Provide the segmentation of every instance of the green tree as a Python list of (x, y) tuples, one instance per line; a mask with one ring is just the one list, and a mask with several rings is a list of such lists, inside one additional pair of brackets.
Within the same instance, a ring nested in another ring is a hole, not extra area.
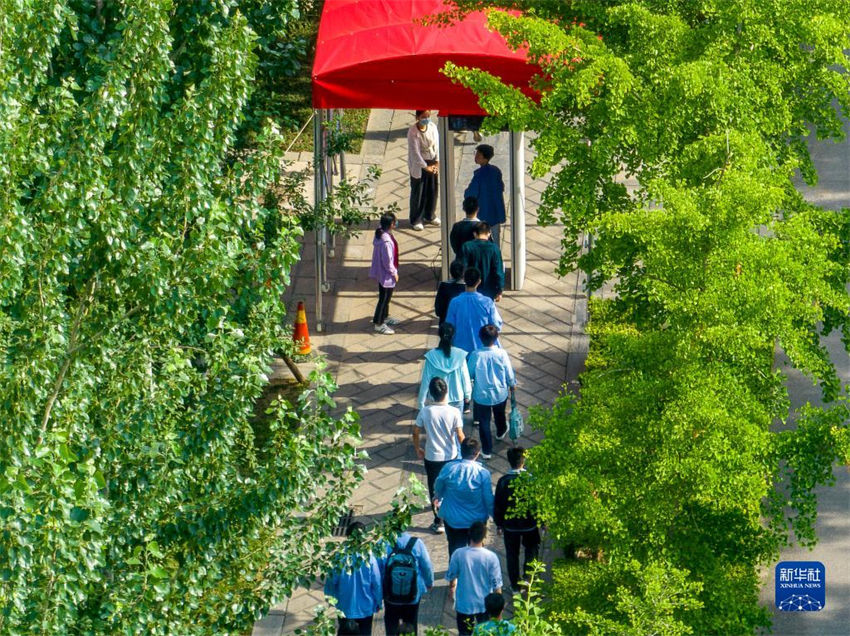
[[(820, 337), (838, 328), (850, 349), (850, 241), (850, 211), (825, 211), (807, 203), (794, 186), (795, 173), (814, 184), (817, 177), (806, 146), (808, 135), (843, 140), (840, 115), (850, 115), (847, 62), (850, 5), (839, 0), (671, 2), (663, 0), (556, 3), (530, 0), (497, 4), (529, 10), (526, 18), (493, 11), (489, 21), (515, 48), (526, 44), (531, 59), (541, 66), (539, 104), (483, 72), (448, 65), (448, 74), (477, 92), (493, 127), (535, 131), (533, 174), (553, 173), (539, 212), (543, 224), (563, 223), (563, 252), (558, 271), (585, 270), (591, 293), (607, 285), (614, 297), (590, 303), (591, 350), (579, 400), (567, 395), (533, 418), (547, 435), (528, 462), (536, 478), (525, 483), (528, 501), (537, 501), (553, 535), (564, 544), (578, 543), (601, 555), (600, 565), (566, 565), (556, 572), (552, 596), (566, 630), (632, 634), (747, 634), (770, 619), (758, 604), (759, 566), (771, 562), (792, 534), (806, 545), (814, 542), (815, 485), (829, 483), (834, 460), (848, 460), (847, 403)], [(784, 380), (787, 367), (798, 368), (818, 383), (829, 406), (791, 413)], [(655, 598), (670, 599), (657, 608), (673, 620), (648, 621), (633, 610)], [(598, 593), (590, 607), (580, 591), (590, 576)], [(652, 588), (641, 572), (655, 572), (659, 582)], [(796, 425), (776, 433), (778, 423), (794, 420)], [(460, 2), (461, 9), (480, 8), (482, 2)]]
[[(254, 150), (237, 159), (230, 149), (255, 77), (257, 39), (243, 15), (229, 2), (1, 0), (0, 5), (0, 419), (0, 623), (1, 633), (108, 633), (197, 634), (243, 632), (273, 602), (325, 571), (344, 550), (362, 551), (361, 545), (325, 543), (363, 472), (356, 413), (334, 417), (333, 384), (320, 368), (299, 398), (274, 402), (262, 437), (251, 427), (254, 405), (264, 386), (272, 355), (288, 347), (281, 297), (298, 252), (299, 212), (312, 212), (289, 198), (281, 202), (269, 193), (288, 192), (281, 175), (281, 146), (274, 128), (265, 129)], [(402, 499), (386, 530), (405, 522), (407, 503)]]

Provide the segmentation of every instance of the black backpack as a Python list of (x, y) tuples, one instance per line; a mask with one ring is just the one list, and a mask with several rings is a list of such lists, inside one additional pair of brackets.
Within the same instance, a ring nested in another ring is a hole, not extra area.
[(384, 599), (387, 603), (398, 604), (409, 604), (414, 602), (418, 591), (418, 565), (412, 551), (417, 538), (413, 536), (402, 550), (396, 544), (387, 559), (384, 575), (383, 587)]

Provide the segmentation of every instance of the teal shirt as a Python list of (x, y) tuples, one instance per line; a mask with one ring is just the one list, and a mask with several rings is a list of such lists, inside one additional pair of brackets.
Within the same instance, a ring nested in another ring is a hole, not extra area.
[(473, 632), (473, 636), (505, 636), (516, 633), (517, 629), (510, 621), (504, 620), (494, 621), (496, 620), (489, 620), (485, 622), (477, 624)]
[(480, 239), (475, 239), (464, 244), (461, 249), (462, 259), (467, 267), (474, 267), (481, 272), (482, 281), (478, 289), (479, 292), (493, 299), (503, 292), (505, 282), (504, 265), (499, 247), (493, 242)]

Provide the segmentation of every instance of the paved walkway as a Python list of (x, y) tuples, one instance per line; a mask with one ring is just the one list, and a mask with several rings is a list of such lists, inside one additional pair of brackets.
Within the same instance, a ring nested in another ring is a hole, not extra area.
[[(821, 561), (826, 569), (826, 604), (823, 610), (816, 612), (779, 612), (775, 606), (775, 564), (764, 569), (765, 582), (761, 592), (762, 603), (771, 608), (773, 615), (773, 635), (778, 636), (844, 636), (850, 632), (850, 535), (850, 469), (836, 464), (834, 468), (835, 484), (831, 486), (822, 485), (815, 490), (818, 500), (818, 516), (816, 526), (819, 542), (812, 550), (796, 545), (783, 549), (779, 561)], [(850, 206), (850, 142), (817, 141), (813, 137), (808, 144), (819, 173), (819, 183), (813, 188), (801, 186), (801, 190), (808, 200), (827, 209), (837, 210)], [(813, 386), (810, 379), (792, 369), (788, 374), (788, 384), (792, 405), (796, 408), (808, 401), (816, 405), (823, 405), (819, 388)], [(822, 340), (836, 367), (843, 386), (850, 386), (850, 358), (844, 348), (837, 332)], [(844, 119), (844, 132), (850, 140), (850, 121)]]
[[(377, 204), (399, 203), (401, 227), (396, 233), (401, 251), (400, 280), (393, 297), (390, 314), (402, 320), (394, 336), (374, 334), (371, 321), (377, 295), (374, 282), (367, 277), (371, 256), (372, 227), (350, 240), (338, 242), (335, 257), (328, 260), (332, 290), (325, 297), (325, 333), (310, 332), (313, 348), (327, 358), (340, 387), (337, 396), (340, 407), (351, 406), (360, 413), (364, 449), (369, 453), (368, 474), (352, 499), (357, 515), (377, 515), (387, 512), (393, 495), (412, 472), (425, 482), (424, 470), (410, 442), (422, 356), (437, 343), (433, 298), (440, 274), (440, 230), (430, 225), (421, 233), (408, 228), (406, 202), (409, 189), (406, 159), (406, 128), (412, 121), (412, 112), (375, 110), (371, 116), (366, 141), (359, 158), (348, 158), (347, 173), (364, 175), (368, 164), (379, 164), (384, 171), (375, 193)], [(553, 273), (560, 251), (560, 228), (538, 228), (535, 214), (545, 182), (526, 177), (527, 237), (528, 250), (526, 283), (520, 292), (508, 291), (498, 306), (504, 320), (503, 343), (512, 357), (519, 382), (517, 398), (521, 407), (552, 402), (567, 379), (567, 367), (572, 380), (580, 367), (585, 346), (581, 330), (583, 315), (577, 275), (560, 279)], [(434, 562), (437, 585), (422, 601), (419, 624), (454, 626), (454, 614), (446, 594), (447, 547), (445, 537), (429, 534), (430, 512), (424, 511), (414, 517), (412, 532), (424, 540)], [(254, 629), (254, 636), (289, 634), (310, 622), (316, 606), (324, 601), (318, 585), (278, 604)], [(305, 300), (311, 325), (314, 297), (312, 236), (307, 237), (302, 261), (294, 271), (290, 300)], [(471, 134), (456, 135), (457, 205), (473, 171), (474, 142)], [(484, 140), (496, 147), (495, 163), (508, 175), (506, 134)], [(495, 480), (507, 470), (506, 445), (497, 443), (495, 456), (488, 463)], [(510, 256), (509, 225), (502, 231), (502, 254)], [(504, 552), (491, 524), (490, 543), (497, 552)], [(383, 634), (382, 616), (377, 615), (374, 634)], [(467, 418), (464, 433), (477, 435)], [(531, 431), (525, 445), (533, 444), (535, 435)]]

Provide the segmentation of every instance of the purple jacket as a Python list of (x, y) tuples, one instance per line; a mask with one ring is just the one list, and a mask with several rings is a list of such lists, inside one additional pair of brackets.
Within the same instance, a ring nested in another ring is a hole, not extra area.
[(393, 288), (396, 284), (394, 276), (398, 275), (398, 270), (396, 266), (396, 251), (395, 243), (392, 236), (389, 232), (384, 232), (373, 240), (373, 250), (372, 259), (369, 277), (376, 280), (381, 287)]

